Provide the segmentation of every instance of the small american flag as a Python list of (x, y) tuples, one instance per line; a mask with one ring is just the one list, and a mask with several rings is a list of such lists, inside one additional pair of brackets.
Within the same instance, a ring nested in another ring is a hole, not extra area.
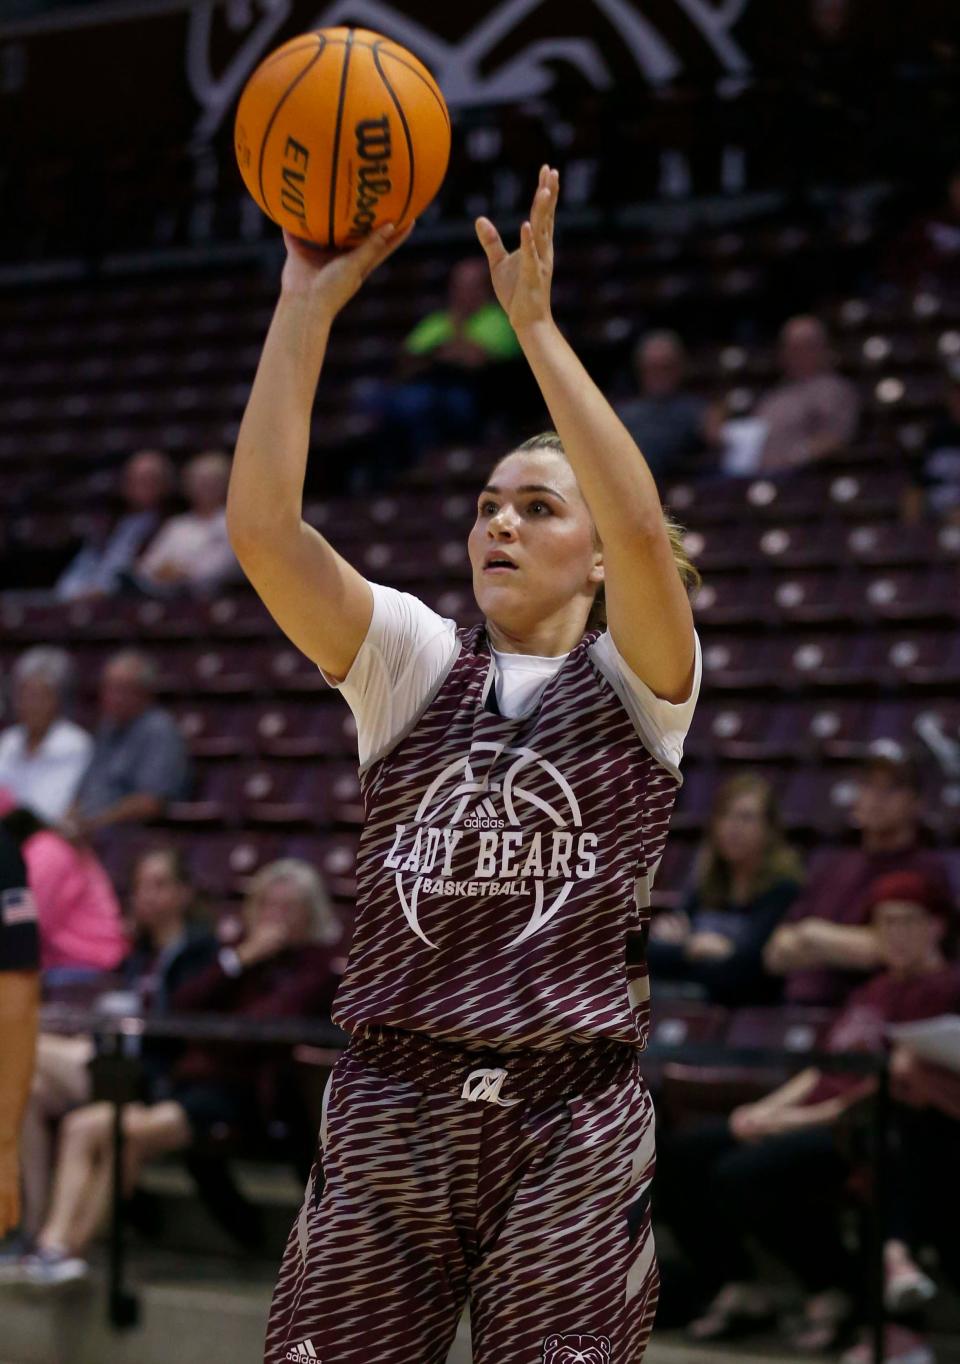
[(37, 918), (36, 904), (32, 892), (27, 888), (14, 888), (0, 892), (0, 921), (7, 926), (36, 922)]

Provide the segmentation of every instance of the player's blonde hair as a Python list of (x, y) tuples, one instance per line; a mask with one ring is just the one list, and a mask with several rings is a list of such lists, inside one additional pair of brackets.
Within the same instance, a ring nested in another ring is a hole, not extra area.
[[(688, 593), (695, 591), (701, 584), (701, 574), (687, 553), (684, 543), (684, 529), (667, 511), (663, 510), (664, 523), (671, 546), (674, 562), (682, 582)], [(545, 431), (530, 438), (516, 447), (516, 452), (550, 451), (567, 460), (567, 455), (560, 436), (554, 431)], [(587, 629), (606, 628), (605, 594), (602, 584), (597, 593), (587, 621)], [(595, 529), (596, 541), (601, 543)]]

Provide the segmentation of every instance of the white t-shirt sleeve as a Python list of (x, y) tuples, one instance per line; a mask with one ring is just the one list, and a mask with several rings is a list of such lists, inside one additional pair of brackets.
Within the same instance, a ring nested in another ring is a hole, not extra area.
[(618, 651), (609, 632), (605, 631), (592, 646), (591, 655), (618, 694), (641, 737), (655, 757), (678, 776), (683, 752), (683, 744), (691, 724), (701, 685), (702, 671), (702, 655), (699, 637), (695, 632), (695, 666), (690, 696), (682, 702), (673, 703), (657, 696), (629, 667)]
[(327, 677), (326, 681), (341, 691), (356, 718), (360, 766), (388, 752), (410, 728), (434, 694), (459, 651), (455, 623), (438, 615), (414, 596), (379, 584), (371, 584), (374, 599), (373, 614), (368, 632), (345, 679), (339, 683)]

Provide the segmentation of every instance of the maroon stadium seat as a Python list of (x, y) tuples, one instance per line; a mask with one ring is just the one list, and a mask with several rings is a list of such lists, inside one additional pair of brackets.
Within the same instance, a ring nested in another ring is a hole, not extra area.
[(284, 762), (274, 761), (254, 765), (246, 770), (239, 780), (244, 820), (254, 824), (298, 824), (325, 825), (330, 818), (329, 776), (325, 766), (316, 763)]
[(802, 1053), (817, 1049), (823, 1042), (827, 1032), (836, 1015), (835, 1009), (806, 1006), (773, 1006), (769, 1007), (745, 1007), (736, 1009), (731, 1016), (724, 1040), (731, 1047), (781, 1048)]
[(220, 897), (241, 893), (250, 877), (262, 866), (278, 857), (286, 855), (286, 840), (276, 834), (253, 831), (246, 831), (239, 833), (215, 833), (193, 834), (187, 847), (188, 857), (194, 879), (203, 892)]
[(781, 812), (785, 825), (791, 829), (810, 830), (825, 836), (838, 836), (848, 827), (850, 810), (856, 795), (858, 776), (858, 769), (804, 768), (787, 778), (781, 796)]
[(955, 686), (960, 680), (960, 636), (955, 628), (936, 630), (921, 630), (906, 628), (894, 634), (889, 632), (873, 635), (869, 638), (865, 655), (870, 675), (887, 685), (901, 686), (905, 683), (924, 685)]
[(167, 807), (166, 818), (168, 822), (180, 825), (235, 825), (239, 821), (241, 810), (239, 784), (239, 770), (236, 763), (230, 761), (210, 764), (202, 768), (195, 776), (192, 793), (188, 799), (170, 802)]
[(248, 756), (254, 751), (254, 713), (250, 707), (229, 702), (180, 702), (172, 708), (181, 732), (191, 752), (195, 757), (218, 758)]
[(357, 751), (356, 725), (352, 713), (341, 703), (330, 704), (323, 696), (318, 697), (308, 702), (285, 701), (281, 704), (273, 703), (262, 704), (252, 714), (251, 733), (261, 756), (285, 758), (298, 757), (355, 756)]
[(856, 603), (847, 574), (837, 569), (800, 569), (784, 572), (766, 583), (766, 595), (761, 607), (766, 618), (805, 624), (835, 623), (856, 618)]

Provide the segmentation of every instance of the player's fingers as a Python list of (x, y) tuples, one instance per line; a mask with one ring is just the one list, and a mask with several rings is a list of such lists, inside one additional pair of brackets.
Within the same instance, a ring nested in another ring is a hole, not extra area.
[(282, 234), (285, 245), (289, 253), (319, 268), (329, 262), (335, 253), (300, 239), (284, 228)]
[(498, 232), (493, 223), (487, 217), (479, 217), (474, 224), (478, 239), (486, 255), (491, 270), (495, 269), (508, 255)]
[(362, 262), (362, 272), (364, 278), (404, 244), (411, 234), (416, 224), (416, 219), (398, 231), (393, 224), (388, 224), (374, 233), (365, 245), (370, 248)]
[(539, 284), (540, 277), (539, 272), (540, 259), (531, 222), (526, 220), (521, 227), (521, 262), (524, 278), (532, 285)]
[(552, 236), (552, 217), (550, 209), (551, 203), (549, 187), (543, 187), (537, 192), (531, 217), (531, 223), (538, 252), (542, 255), (546, 255), (550, 251)]

